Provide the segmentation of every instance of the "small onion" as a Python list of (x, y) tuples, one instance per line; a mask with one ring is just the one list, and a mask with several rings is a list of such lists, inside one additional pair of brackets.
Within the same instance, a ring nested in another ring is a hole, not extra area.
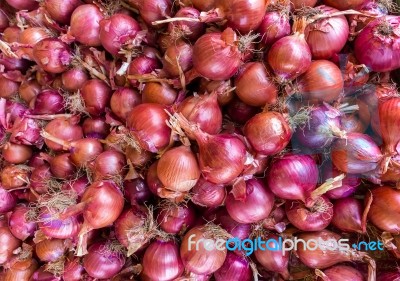
[(97, 79), (92, 79), (85, 82), (82, 87), (80, 93), (84, 103), (85, 109), (91, 116), (100, 116), (105, 112), (105, 108), (109, 106), (110, 101), (112, 93), (110, 88), (104, 81)]
[(61, 73), (67, 70), (72, 59), (71, 51), (69, 46), (58, 39), (50, 38), (46, 38), (36, 43), (33, 49), (33, 57), (36, 63), (42, 68), (46, 71), (50, 73)]
[(71, 15), (70, 30), (71, 35), (74, 36), (77, 41), (82, 44), (95, 47), (101, 45), (100, 34), (100, 22), (104, 17), (102, 13), (96, 5), (90, 4), (85, 4), (77, 7)]
[(341, 198), (335, 202), (333, 208), (333, 212), (332, 225), (343, 231), (350, 232), (354, 232), (365, 233), (365, 225), (362, 220), (363, 220), (363, 207), (362, 202), (356, 199), (348, 197), (349, 198)]
[(157, 221), (161, 229), (167, 233), (172, 234), (180, 234), (180, 235), (184, 233), (194, 225), (196, 215), (192, 205), (179, 205), (166, 203), (161, 209), (157, 217)]
[(23, 205), (18, 205), (14, 210), (11, 215), (9, 219), (9, 229), (12, 234), (17, 238), (23, 241), (27, 239), (29, 237), (33, 236), (33, 235), (37, 228), (37, 223), (33, 221), (29, 220), (28, 216), (30, 211), (30, 208)]
[(67, 70), (61, 74), (62, 86), (65, 90), (72, 92), (75, 92), (82, 88), (84, 84), (89, 78), (89, 77), (85, 70), (78, 68), (73, 68), (68, 70)]
[(253, 275), (251, 267), (248, 260), (242, 257), (237, 254), (229, 252), (222, 267), (215, 272), (214, 275), (216, 281), (248, 281), (253, 280)]
[(141, 103), (141, 99), (140, 95), (136, 90), (124, 87), (121, 87), (114, 92), (111, 97), (110, 103), (110, 107), (113, 113), (119, 118), (124, 121), (126, 120), (129, 114), (133, 107), (134, 107)]
[(210, 182), (206, 180), (202, 177), (200, 177), (196, 184), (191, 191), (192, 195), (191, 200), (196, 205), (208, 207), (208, 208), (221, 206), (224, 201), (226, 196), (226, 191), (224, 185), (220, 184), (215, 184)]

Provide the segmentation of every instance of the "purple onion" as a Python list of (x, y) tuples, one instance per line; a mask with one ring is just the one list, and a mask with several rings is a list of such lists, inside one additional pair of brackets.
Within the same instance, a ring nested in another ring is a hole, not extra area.
[(174, 234), (183, 234), (186, 230), (191, 228), (194, 225), (196, 217), (195, 211), (192, 205), (185, 205), (167, 204), (166, 206), (162, 207), (157, 217), (157, 222), (160, 228), (167, 233)]
[(262, 42), (267, 45), (271, 45), (280, 39), (290, 34), (291, 28), (288, 15), (283, 14), (279, 11), (271, 11), (266, 13), (257, 31), (260, 34)]
[(250, 266), (249, 261), (233, 252), (228, 252), (224, 264), (214, 273), (215, 281), (230, 281), (234, 280), (247, 281), (253, 280), (253, 275), (252, 270)]
[[(345, 198), (353, 194), (361, 183), (361, 179), (359, 176), (352, 174), (346, 174), (344, 179), (342, 181), (342, 185), (339, 187), (332, 190), (330, 190), (325, 194), (328, 198), (333, 199)], [(324, 183), (327, 179), (333, 178), (342, 174), (337, 168), (329, 163), (323, 167), (322, 175), (322, 179)]]
[(29, 237), (33, 236), (33, 235), (37, 228), (37, 223), (33, 221), (30, 221), (28, 217), (28, 213), (31, 209), (27, 206), (21, 205), (15, 208), (11, 215), (9, 219), (9, 228), (11, 233), (17, 238), (23, 241), (27, 239)]
[(62, 96), (57, 90), (47, 89), (48, 90), (44, 90), (37, 95), (31, 102), (31, 108), (33, 109), (33, 113), (36, 114), (56, 114), (63, 113), (64, 111), (64, 100)]
[(216, 213), (216, 222), (219, 223), (221, 227), (234, 237), (243, 240), (249, 238), (250, 235), (252, 230), (251, 225), (252, 224), (244, 224), (236, 222), (235, 220), (231, 218), (225, 208)]
[(2, 187), (0, 185), (0, 214), (3, 214), (8, 212), (12, 210), (15, 206), (17, 202), (17, 199), (15, 195), (11, 192), (9, 192)]
[(131, 205), (142, 205), (146, 202), (151, 199), (152, 195), (152, 194), (146, 183), (143, 179), (139, 178), (136, 179), (124, 181), (123, 185), (124, 187), (125, 194), (125, 198), (129, 201)]

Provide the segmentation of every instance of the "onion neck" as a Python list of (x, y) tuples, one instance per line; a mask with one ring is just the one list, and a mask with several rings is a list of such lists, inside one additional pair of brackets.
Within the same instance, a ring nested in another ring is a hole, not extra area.
[(310, 199), (313, 201), (318, 198), (322, 195), (331, 190), (338, 188), (342, 186), (342, 181), (345, 177), (345, 174), (342, 174), (334, 178), (327, 179), (325, 183), (324, 183), (312, 192), (311, 193)]

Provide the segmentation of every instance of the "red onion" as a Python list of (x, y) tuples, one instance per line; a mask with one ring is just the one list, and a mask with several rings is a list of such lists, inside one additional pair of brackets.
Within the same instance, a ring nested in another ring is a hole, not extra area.
[(32, 154), (32, 150), (30, 146), (28, 146), (21, 144), (17, 144), (9, 142), (3, 145), (2, 152), (3, 159), (12, 164), (22, 164), (29, 160), (31, 158)]
[(267, 45), (271, 45), (281, 38), (289, 35), (291, 31), (290, 21), (289, 15), (287, 9), (285, 11), (285, 7), (275, 7), (273, 5), (271, 9), (268, 5), (268, 9), (260, 25), (257, 30), (261, 37), (262, 42)]
[(368, 202), (370, 197), (372, 197), (372, 202), (368, 214), (368, 218), (374, 225), (383, 230), (392, 233), (398, 233), (400, 228), (399, 219), (400, 214), (397, 202), (400, 198), (400, 193), (399, 191), (388, 186), (383, 186), (372, 190), (371, 192), (367, 194), (366, 202)]
[(216, 213), (216, 223), (217, 223), (224, 229), (233, 237), (238, 238), (243, 240), (249, 238), (252, 230), (252, 226), (251, 224), (247, 224), (239, 223), (232, 218), (224, 208)]
[(127, 126), (130, 130), (131, 133), (139, 143), (142, 148), (151, 152), (156, 152), (164, 148), (169, 144), (171, 129), (167, 126), (166, 121), (169, 118), (164, 106), (157, 104), (144, 103), (134, 107), (127, 118)]
[(336, 137), (345, 137), (345, 133), (340, 130), (341, 126), (340, 120), (341, 112), (328, 104), (324, 103), (323, 105), (317, 106), (312, 108), (310, 114), (307, 124), (299, 128), (297, 128), (294, 135), (301, 146), (305, 146), (312, 149), (322, 149), (330, 146)]
[(33, 109), (33, 113), (36, 114), (40, 115), (45, 114), (55, 114), (62, 113), (65, 111), (64, 106), (64, 100), (62, 96), (58, 91), (49, 89), (48, 90), (44, 90), (39, 93), (38, 95), (33, 98), (30, 104)]
[(305, 31), (305, 37), (312, 53), (313, 59), (330, 59), (335, 54), (340, 52), (347, 42), (349, 35), (349, 26), (346, 17), (343, 15), (335, 16), (331, 17), (330, 15), (338, 12), (339, 11), (329, 6), (321, 5), (316, 8), (320, 15), (327, 16), (327, 18), (320, 19), (307, 25)]
[(311, 65), (305, 73), (299, 77), (296, 83), (298, 89), (298, 93), (302, 96), (303, 99), (312, 103), (331, 102), (338, 99), (343, 90), (344, 84), (342, 74), (339, 68), (333, 63), (329, 61), (325, 60), (316, 60), (311, 63)]
[(105, 112), (105, 108), (109, 106), (110, 101), (112, 93), (110, 88), (104, 81), (97, 79), (92, 79), (85, 82), (81, 89), (80, 93), (82, 97), (84, 103), (85, 109), (91, 116), (100, 116)]
[(61, 188), (62, 190), (71, 191), (75, 193), (80, 197), (82, 196), (86, 188), (89, 184), (89, 181), (87, 177), (86, 176), (82, 176), (78, 178), (71, 181), (68, 181), (63, 184)]
[(78, 6), (82, 4), (83, 3), (79, 0), (69, 0), (65, 1), (59, 0), (45, 0), (44, 2), (44, 6), (51, 17), (53, 19), (62, 24), (69, 24), (71, 19), (71, 16), (73, 12)]
[(13, 251), (17, 249), (20, 245), (21, 241), (13, 236), (8, 227), (0, 227), (0, 265), (4, 265), (6, 263), (11, 259), (13, 255)]
[(13, 211), (10, 217), (9, 218), (9, 229), (12, 234), (17, 238), (23, 241), (25, 240), (29, 237), (33, 236), (33, 235), (37, 228), (37, 223), (29, 219), (29, 213), (31, 209), (30, 208), (23, 205), (18, 205)]
[(33, 257), (31, 253), (27, 258), (19, 258), (10, 268), (6, 270), (4, 276), (4, 280), (10, 281), (13, 280), (18, 280), (29, 281), (35, 271), (38, 267), (38, 264), (36, 260), (31, 258)]
[(34, 168), (30, 177), (30, 188), (34, 190), (36, 193), (43, 194), (47, 193), (49, 190), (49, 184), (48, 184), (52, 177), (53, 176), (50, 170), (50, 166), (47, 164), (45, 164), (38, 167)]
[(29, 171), (30, 171), (28, 167), (21, 165), (9, 165), (2, 168), (0, 178), (1, 176), (1, 181), (2, 187), (6, 190), (10, 190), (19, 188), (27, 184), (29, 177)]
[[(19, 37), (18, 42), (25, 45), (32, 46), (32, 47), (37, 43), (42, 40), (50, 37), (50, 32), (46, 29), (42, 27), (30, 27), (21, 32), (21, 33)], [(20, 47), (15, 53), (23, 58), (30, 60), (34, 60), (33, 57), (33, 48), (24, 47)]]
[(125, 194), (125, 198), (129, 201), (132, 206), (137, 205), (142, 205), (151, 199), (152, 195), (152, 194), (146, 183), (143, 179), (139, 178), (136, 179), (124, 181), (123, 185)]
[(272, 164), (266, 178), (266, 181), (270, 190), (279, 198), (291, 200), (301, 200), (305, 202), (309, 195), (316, 187), (318, 180), (318, 169), (313, 157), (306, 155), (291, 155), (289, 154), (275, 160)]
[(170, 77), (179, 77), (180, 74), (187, 71), (192, 68), (193, 64), (192, 60), (193, 58), (193, 47), (189, 44), (183, 41), (179, 41), (167, 48), (164, 54), (163, 61), (163, 70), (165, 70)]
[(150, 26), (152, 25), (152, 22), (160, 20), (166, 17), (170, 17), (171, 15), (173, 2), (170, 0), (153, 0), (149, 1), (145, 0), (130, 0), (130, 4), (139, 11), (141, 17), (146, 24)]
[(288, 123), (280, 112), (271, 112), (264, 112), (257, 114), (249, 120), (248, 120), (243, 129), (244, 134), (254, 150), (258, 153), (266, 156), (278, 153), (284, 149), (288, 144), (291, 138), (292, 131), (291, 130)]
[(305, 39), (304, 31), (306, 23), (304, 19), (299, 20), (295, 20), (293, 29), (295, 34), (283, 37), (276, 41), (270, 48), (266, 57), (267, 62), (274, 72), (280, 82), (284, 83), (292, 80), (298, 77), (307, 71), (311, 64), (311, 51)]
[(243, 65), (235, 79), (236, 94), (243, 102), (251, 106), (264, 106), (267, 104), (273, 104), (276, 102), (278, 91), (264, 65), (260, 62), (250, 62)]
[(35, 252), (39, 259), (44, 262), (54, 262), (60, 259), (65, 253), (68, 247), (68, 240), (54, 239), (45, 239), (35, 244)]
[[(55, 137), (63, 140), (69, 142), (75, 141), (83, 138), (83, 133), (82, 128), (78, 124), (80, 119), (76, 117), (68, 118), (61, 117), (55, 119), (51, 121), (45, 126), (44, 130), (48, 133)], [(51, 150), (59, 151), (63, 150), (63, 146), (48, 139), (44, 139), (46, 144)]]
[(96, 5), (90, 4), (85, 4), (77, 7), (71, 15), (70, 30), (71, 35), (80, 43), (89, 46), (101, 46), (100, 33), (100, 22), (104, 17), (102, 13)]
[(397, 124), (399, 124), (399, 118), (397, 117), (397, 113), (400, 112), (400, 98), (391, 98), (379, 104), (378, 108), (379, 118), (380, 134), (383, 140), (384, 146), (384, 150), (388, 152), (391, 155), (398, 153), (396, 148), (400, 140), (399, 130), (397, 128)]
[(224, 201), (226, 196), (226, 191), (224, 185), (220, 184), (215, 184), (210, 182), (206, 180), (202, 177), (200, 177), (196, 184), (191, 191), (192, 194), (191, 201), (197, 205), (206, 207), (210, 208), (215, 207), (221, 206)]
[(232, 77), (238, 70), (241, 63), (241, 55), (240, 51), (236, 45), (232, 43), (238, 40), (237, 35), (231, 28), (227, 28), (221, 33), (208, 33), (201, 36), (194, 45), (193, 50), (193, 64), (195, 69), (198, 73), (206, 78), (213, 80), (226, 80)]
[[(338, 199), (347, 197), (353, 194), (361, 183), (361, 179), (359, 176), (350, 174), (346, 174), (345, 178), (342, 181), (342, 185), (339, 187), (332, 190), (330, 190), (325, 194), (328, 198), (333, 199)], [(323, 169), (322, 177), (323, 181), (326, 181), (327, 179), (334, 178), (340, 175), (341, 173), (336, 167), (331, 165), (331, 163), (330, 163), (326, 165), (325, 165)]]
[[(0, 54), (0, 62), (3, 66), (4, 65), (5, 70), (8, 71), (18, 70), (22, 72), (26, 72), (28, 69), (30, 65), (30, 63), (28, 60), (22, 59), (12, 58), (8, 57), (4, 54)], [(0, 26), (1, 24), (1, 9), (0, 11)], [(1, 26), (0, 29), (1, 31)]]
[(101, 118), (86, 118), (83, 123), (82, 126), (83, 132), (85, 137), (89, 138), (93, 138), (102, 139), (106, 138), (108, 134), (110, 131), (110, 125), (106, 123), (106, 119), (99, 117)]
[[(176, 21), (168, 23), (168, 31), (171, 37), (178, 39), (182, 38), (186, 38), (192, 41), (196, 40), (204, 33), (205, 29), (205, 24), (201, 22), (193, 22), (187, 21), (181, 20), (183, 21)], [(200, 11), (192, 7), (183, 7), (176, 12), (175, 17), (192, 18), (198, 18), (200, 15)]]
[(195, 212), (192, 205), (186, 205), (188, 206), (183, 205), (168, 204), (168, 203), (164, 205), (166, 206), (162, 206), (160, 211), (157, 217), (157, 222), (160, 228), (167, 233), (172, 234), (183, 234), (194, 225), (195, 219)]
[(365, 233), (366, 231), (365, 226), (366, 228), (365, 222), (363, 222), (363, 207), (362, 202), (356, 199), (347, 197), (349, 198), (342, 198), (338, 200), (334, 203), (333, 209), (333, 213), (332, 224), (339, 229), (346, 232), (354, 232)]
[(277, 242), (269, 243), (267, 242), (271, 239), (274, 239), (270, 241), (278, 241), (280, 237), (274, 234), (270, 234), (262, 239), (268, 243), (265, 247), (265, 250), (259, 249), (255, 249), (255, 257), (260, 264), (266, 269), (270, 271), (279, 273), (284, 279), (289, 279), (290, 275), (288, 270), (289, 258), (289, 253), (285, 251), (285, 252), (278, 250), (270, 250), (266, 247), (270, 247), (272, 249), (276, 249), (277, 245), (275, 243)]
[(367, 135), (356, 133), (349, 133), (346, 139), (339, 139), (335, 141), (332, 147), (331, 157), (334, 165), (341, 171), (348, 173), (367, 173), (372, 171), (378, 167), (378, 165), (382, 158), (382, 154), (379, 148), (375, 143), (372, 138)]
[(251, 267), (248, 260), (242, 257), (237, 254), (229, 252), (222, 267), (215, 272), (214, 275), (216, 281), (226, 281), (239, 280), (248, 281), (253, 280), (253, 275)]
[[(306, 250), (302, 243), (298, 247), (296, 252), (301, 262), (308, 267), (321, 269), (329, 267), (341, 262), (354, 261), (362, 261), (368, 263), (368, 281), (376, 280), (376, 268), (375, 261), (364, 252), (359, 252), (349, 247), (347, 250), (342, 250), (340, 246), (332, 250), (331, 244), (333, 239), (337, 244), (339, 239), (341, 239), (340, 235), (334, 233), (327, 230), (301, 233), (298, 238), (303, 240), (310, 245)], [(326, 246), (317, 247), (316, 242), (320, 240), (320, 245), (324, 244)], [(317, 248), (314, 250), (309, 250), (312, 248)], [(343, 246), (343, 243), (338, 244)]]
[[(356, 269), (350, 266), (344, 265), (336, 265), (319, 273), (320, 278), (318, 278), (318, 281), (324, 280), (328, 281), (338, 281), (345, 280), (360, 281), (364, 281), (365, 279), (362, 273)], [(320, 276), (321, 274), (322, 272), (322, 276)]]
[(74, 258), (74, 259), (66, 261), (64, 265), (64, 271), (62, 275), (63, 280), (66, 281), (75, 281), (82, 280), (85, 272), (84, 268), (81, 264), (79, 259), (78, 258)]
[(244, 168), (246, 159), (246, 148), (242, 141), (237, 136), (225, 134), (214, 135), (210, 135), (202, 131), (201, 129), (187, 121), (181, 114), (175, 114), (174, 118), (184, 130), (194, 137), (199, 147), (199, 154), (198, 158), (200, 169), (204, 178), (209, 181), (218, 184), (225, 184), (230, 182), (240, 175)]
[(144, 254), (143, 261), (143, 274), (152, 280), (157, 280), (164, 281), (173, 280), (178, 277), (183, 273), (184, 269), (181, 258), (179, 254), (179, 249), (177, 244), (172, 241), (168, 241), (156, 240), (149, 245)]
[(28, 105), (32, 99), (41, 91), (41, 87), (36, 80), (32, 79), (32, 80), (23, 81), (20, 86), (19, 89), (19, 95)]
[(52, 73), (61, 73), (67, 70), (71, 62), (72, 58), (71, 51), (69, 46), (58, 39), (46, 38), (36, 43), (33, 49), (33, 57), (36, 63), (42, 68), (46, 71)]
[(68, 153), (64, 153), (55, 156), (51, 158), (50, 163), (49, 161), (51, 171), (54, 176), (58, 178), (65, 179), (71, 179), (76, 171), (76, 168), (70, 159), (70, 154)]
[(41, 208), (40, 212), (38, 225), (41, 232), (48, 237), (53, 238), (62, 239), (66, 239), (77, 236), (80, 230), (82, 223), (81, 218), (76, 215), (69, 216), (68, 218), (62, 219), (58, 218), (58, 210), (51, 208)]
[(20, 144), (31, 145), (35, 145), (40, 148), (41, 148), (43, 144), (43, 140), (40, 135), (40, 131), (41, 129), (37, 121), (33, 119), (27, 118), (21, 117), (23, 118), (17, 118), (11, 130), (10, 141), (14, 143)]
[(360, 62), (368, 67), (373, 71), (380, 72), (392, 71), (400, 67), (400, 53), (399, 49), (395, 47), (400, 38), (398, 31), (400, 27), (400, 17), (396, 16), (385, 16), (374, 20), (365, 27), (356, 38), (354, 45), (355, 55)]
[(88, 75), (85, 70), (84, 70), (80, 68), (72, 68), (62, 73), (61, 77), (63, 86), (64, 89), (68, 91), (75, 92), (80, 89), (81, 89), (85, 82), (89, 79)]
[(119, 118), (124, 121), (126, 120), (129, 114), (133, 107), (134, 107), (141, 103), (141, 99), (140, 95), (136, 90), (124, 87), (121, 87), (114, 92), (111, 97), (110, 104), (111, 109), (114, 114)]
[(144, 150), (138, 150), (138, 149), (131, 146), (128, 146), (125, 151), (125, 153), (127, 160), (131, 161), (132, 165), (139, 167), (141, 167), (148, 163), (152, 158), (153, 154), (151, 152)]
[(130, 64), (128, 70), (128, 76), (130, 83), (134, 86), (138, 86), (139, 82), (135, 79), (133, 78), (129, 78), (129, 75), (134, 75), (141, 76), (141, 75), (150, 73), (157, 69), (161, 68), (161, 64), (157, 58), (149, 57), (145, 55), (141, 55), (133, 59)]
[(347, 0), (338, 2), (333, 0), (323, 0), (324, 4), (325, 4), (340, 10), (357, 9), (364, 3), (367, 1), (365, 0)]
[(214, 91), (218, 92), (218, 102), (220, 106), (223, 106), (227, 104), (231, 101), (232, 101), (234, 97), (234, 93), (232, 90), (232, 85), (231, 80), (221, 81), (217, 81), (211, 80), (204, 78), (203, 77), (200, 81), (199, 90), (201, 92), (205, 92), (205, 91), (210, 93)]
[(175, 101), (177, 97), (177, 91), (170, 86), (165, 83), (149, 82), (144, 87), (142, 91), (142, 102), (145, 103), (155, 103), (165, 105), (172, 105)]
[(94, 278), (99, 279), (105, 279), (110, 278), (114, 276), (122, 269), (124, 265), (126, 260), (123, 254), (119, 248), (118, 249), (118, 244), (114, 245), (112, 240), (105, 242), (98, 242), (90, 246), (88, 250), (88, 254), (84, 256), (83, 261), (83, 265), (88, 275)]
[(7, 98), (7, 99), (18, 93), (20, 82), (9, 74), (11, 73), (9, 72), (5, 73), (0, 73), (0, 86), (2, 90), (1, 94), (0, 92), (0, 97), (3, 98)]
[(33, 10), (37, 8), (38, 8), (39, 3), (36, 2), (38, 1), (32, 0), (6, 0), (6, 1), (9, 5), (17, 10)]
[(397, 269), (396, 271), (388, 272), (383, 272), (380, 274), (378, 274), (378, 276), (377, 281), (396, 281), (400, 277), (400, 273)]
[(304, 7), (313, 7), (317, 4), (318, 0), (291, 0), (290, 3), (292, 9), (297, 10), (295, 9), (300, 9)]
[(274, 196), (265, 186), (261, 180), (257, 179), (251, 179), (246, 182), (246, 194), (244, 195), (244, 199), (235, 198), (235, 196), (232, 192), (228, 193), (225, 203), (226, 204), (226, 208), (230, 216), (235, 220), (240, 223), (253, 223), (258, 222), (268, 217), (273, 207)]
[(189, 146), (181, 146), (175, 147), (165, 152), (160, 158), (157, 165), (157, 176), (166, 189), (179, 192), (184, 192), (188, 191), (195, 185), (197, 181), (200, 177), (200, 171), (195, 154), (191, 150)]
[(180, 250), (180, 255), (182, 259), (185, 269), (196, 274), (205, 275), (213, 273), (222, 267), (227, 255), (227, 251), (224, 244), (223, 246), (223, 250), (219, 250), (214, 247), (210, 249), (208, 244), (198, 240), (202, 239), (207, 241), (206, 239), (214, 240), (214, 244), (217, 239), (226, 239), (224, 231), (218, 226), (211, 224), (206, 224), (208, 225), (197, 226), (193, 228), (183, 237)]
[(130, 44), (135, 45), (134, 41), (138, 33), (141, 29), (137, 21), (131, 17), (127, 15), (121, 13), (117, 13), (108, 18), (100, 20), (100, 40), (103, 47), (110, 53), (115, 56), (118, 55), (119, 51), (123, 48), (125, 44)]
[(313, 203), (305, 205), (302, 201), (287, 201), (285, 206), (286, 212), (287, 217), (292, 224), (297, 228), (304, 231), (319, 231), (325, 229), (330, 223), (332, 219), (333, 215), (333, 206), (325, 196), (321, 196), (314, 200)]
[(48, 87), (52, 85), (52, 84), (56, 79), (57, 78), (56, 74), (49, 73), (45, 71), (41, 68), (39, 68), (36, 72), (36, 79), (38, 83), (42, 86)]
[(69, 207), (63, 215), (64, 218), (68, 217), (70, 214), (83, 213), (84, 222), (79, 234), (79, 241), (77, 247), (77, 257), (86, 254), (87, 240), (87, 233), (92, 230), (105, 227), (113, 223), (121, 213), (123, 208), (124, 202), (123, 194), (116, 184), (112, 181), (97, 181), (90, 185), (85, 191), (79, 204)]
[(178, 110), (187, 120), (196, 124), (205, 132), (211, 134), (216, 134), (221, 131), (222, 125), (222, 113), (218, 103), (218, 92), (213, 92), (208, 95), (199, 95), (191, 96), (187, 98), (179, 105)]
[(16, 197), (13, 193), (9, 192), (1, 186), (0, 187), (0, 214), (3, 214), (8, 212), (12, 210), (15, 206), (17, 202), (17, 198)]
[(43, 266), (41, 267), (33, 273), (29, 281), (60, 281), (60, 277), (56, 277), (54, 274), (45, 270), (45, 266)]
[(92, 174), (93, 172), (93, 179), (96, 181), (104, 179), (111, 179), (120, 180), (125, 176), (126, 172), (126, 159), (124, 154), (120, 152), (116, 151), (104, 151), (97, 156), (93, 163)]

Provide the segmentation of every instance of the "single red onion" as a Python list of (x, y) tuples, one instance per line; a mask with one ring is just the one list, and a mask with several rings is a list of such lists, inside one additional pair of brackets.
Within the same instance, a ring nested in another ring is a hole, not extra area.
[(36, 43), (33, 49), (33, 57), (36, 63), (42, 68), (46, 71), (52, 73), (61, 73), (67, 70), (72, 60), (71, 50), (69, 46), (58, 39), (50, 38), (46, 38)]
[(73, 92), (75, 92), (82, 88), (84, 84), (89, 78), (88, 74), (87, 73), (84, 69), (80, 68), (73, 68), (63, 72), (61, 76), (63, 88), (68, 91)]
[(108, 18), (102, 19), (100, 22), (100, 40), (103, 47), (110, 53), (116, 57), (125, 44), (130, 44), (135, 45), (134, 41), (138, 33), (141, 29), (137, 21), (133, 18), (127, 15), (121, 13), (117, 13)]
[(119, 118), (124, 121), (126, 120), (129, 114), (133, 107), (134, 107), (141, 103), (141, 97), (139, 93), (134, 89), (129, 88), (125, 87), (121, 87), (114, 92), (111, 97), (110, 104), (111, 109), (114, 114)]
[(134, 76), (141, 76), (141, 75), (150, 73), (157, 69), (161, 68), (161, 64), (159, 60), (155, 57), (149, 57), (145, 55), (141, 55), (133, 59), (132, 60), (129, 66), (128, 71), (128, 78), (130, 82), (133, 86), (138, 86), (139, 84), (138, 80), (134, 78), (129, 78), (129, 75)]
[(236, 221), (240, 223), (253, 223), (258, 222), (268, 217), (273, 207), (274, 195), (269, 191), (261, 180), (255, 179), (251, 179), (246, 182), (246, 193), (243, 198), (235, 198), (235, 196), (232, 192), (228, 193), (226, 200), (225, 199), (226, 208), (230, 216)]
[(110, 88), (104, 81), (97, 79), (92, 79), (85, 82), (82, 87), (80, 93), (84, 103), (85, 109), (91, 116), (100, 116), (105, 112), (105, 108), (109, 106), (110, 101), (112, 93)]
[(228, 252), (227, 256), (223, 265), (214, 273), (215, 281), (226, 281), (239, 280), (248, 281), (253, 280), (253, 274), (252, 269), (248, 260), (234, 252)]
[(49, 162), (51, 171), (53, 175), (57, 178), (64, 179), (71, 179), (74, 175), (76, 171), (76, 167), (75, 166), (70, 159), (70, 153), (64, 153), (56, 155), (55, 156), (51, 158)]
[(192, 194), (191, 201), (197, 205), (207, 207), (209, 208), (221, 206), (225, 200), (226, 194), (226, 190), (224, 185), (220, 184), (215, 184), (210, 182), (206, 180), (202, 177), (200, 177), (195, 186), (192, 188), (191, 193)]
[(257, 107), (251, 106), (243, 102), (239, 99), (235, 98), (228, 104), (227, 113), (231, 119), (233, 121), (240, 124), (244, 124), (261, 110)]
[(106, 122), (105, 118), (99, 117), (97, 118), (87, 118), (83, 121), (82, 128), (85, 137), (90, 138), (105, 139), (110, 131), (110, 125)]
[[(346, 174), (344, 179), (342, 181), (342, 185), (339, 187), (332, 190), (330, 190), (325, 194), (328, 198), (333, 199), (338, 199), (347, 197), (353, 194), (357, 189), (357, 188), (361, 183), (361, 179), (359, 176), (351, 174)], [(331, 178), (334, 178), (340, 175), (342, 173), (334, 166), (333, 166), (329, 163), (323, 167), (322, 178), (323, 182)]]
[[(69, 118), (61, 117), (55, 119), (51, 121), (45, 126), (44, 130), (53, 136), (63, 140), (69, 142), (75, 141), (83, 138), (83, 133), (82, 129), (79, 125), (79, 117), (75, 117)], [(53, 150), (58, 151), (63, 150), (63, 146), (48, 139), (45, 140), (46, 145)]]
[[(185, 38), (190, 39), (188, 40), (194, 41), (198, 39), (204, 33), (205, 29), (205, 24), (202, 22), (194, 22), (182, 20), (183, 21), (176, 21), (168, 23), (168, 31), (172, 38), (178, 39)], [(183, 7), (176, 12), (175, 17), (192, 18), (197, 18), (200, 16), (200, 12), (196, 8), (190, 7)]]
[(284, 37), (289, 35), (291, 31), (290, 21), (289, 15), (287, 9), (285, 11), (285, 7), (278, 7), (283, 9), (277, 9), (273, 8), (268, 10), (265, 14), (263, 19), (260, 25), (257, 30), (261, 37), (262, 42), (267, 45), (271, 45), (280, 39)]
[(9, 218), (9, 229), (12, 234), (17, 238), (23, 241), (27, 239), (29, 237), (33, 236), (33, 235), (37, 228), (37, 223), (34, 221), (29, 219), (29, 212), (32, 210), (28, 207), (23, 205), (18, 205), (13, 211)]
[(250, 237), (252, 229), (251, 228), (251, 224), (247, 224), (239, 223), (232, 218), (226, 210), (227, 209), (222, 209), (216, 213), (216, 223), (217, 223), (224, 229), (233, 237), (238, 238), (242, 240), (247, 239)]
[(79, 0), (66, 0), (68, 1), (60, 0), (45, 0), (44, 2), (44, 6), (51, 17), (51, 18), (60, 23), (68, 25), (70, 22), (72, 13), (78, 6), (84, 4)]
[(152, 194), (149, 188), (144, 180), (140, 178), (136, 178), (138, 179), (128, 180), (124, 181), (123, 186), (124, 186), (125, 198), (129, 201), (132, 206), (137, 205), (142, 205), (151, 199), (152, 195)]
[(366, 229), (365, 220), (363, 223), (363, 214), (364, 210), (362, 201), (349, 197), (345, 198), (341, 198), (334, 202), (333, 210), (332, 225), (341, 230), (347, 232), (352, 232), (365, 233)]
[(50, 89), (46, 89), (46, 90), (41, 91), (38, 95), (33, 98), (30, 104), (34, 114), (42, 115), (43, 114), (51, 114), (49, 115), (62, 113), (65, 111), (64, 104), (64, 100), (63, 96), (58, 92), (60, 91)]
[(101, 45), (100, 34), (100, 22), (104, 17), (104, 16), (97, 6), (93, 4), (85, 4), (77, 7), (74, 11), (71, 16), (70, 27), (70, 32), (72, 36), (74, 36), (77, 41), (82, 44), (95, 47)]
[(33, 10), (37, 8), (38, 8), (39, 4), (37, 1), (33, 0), (6, 0), (6, 1), (9, 5), (17, 10)]
[(50, 208), (42, 208), (40, 211), (38, 226), (39, 228), (47, 237), (61, 239), (68, 239), (72, 237), (77, 237), (78, 234), (82, 225), (82, 220), (80, 216), (73, 215), (65, 219), (58, 218), (58, 211), (54, 209)]
[(157, 222), (160, 228), (167, 233), (172, 234), (177, 234), (181, 235), (193, 226), (195, 221), (195, 211), (192, 205), (186, 205), (188, 206), (183, 205), (167, 204), (164, 206), (162, 206), (157, 216)]
[(20, 56), (22, 58), (30, 60), (34, 60), (33, 57), (33, 49), (32, 47), (36, 45), (35, 44), (44, 39), (47, 38), (51, 37), (50, 34), (49, 30), (43, 27), (28, 27), (28, 28), (21, 32), (20, 37), (19, 35), (18, 43), (20, 43), (31, 47), (21, 47), (16, 51), (16, 54)]
[(17, 202), (17, 200), (16, 196), (12, 193), (6, 190), (2, 187), (0, 185), (0, 214), (4, 214), (12, 210), (15, 206)]

